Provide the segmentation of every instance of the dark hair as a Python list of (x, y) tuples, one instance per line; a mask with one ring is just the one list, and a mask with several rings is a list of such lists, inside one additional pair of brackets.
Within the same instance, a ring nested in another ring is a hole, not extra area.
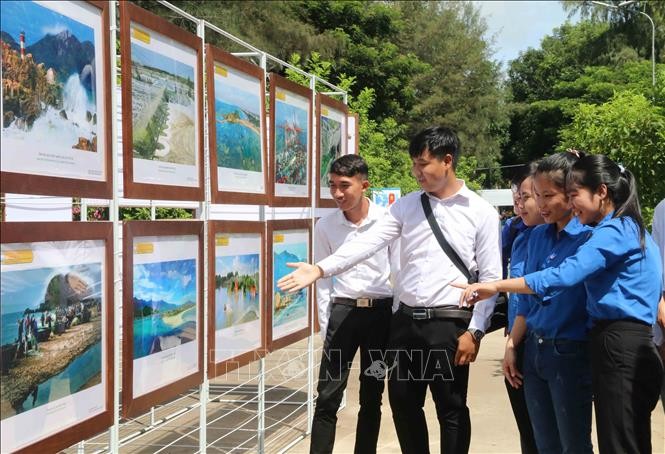
[(419, 158), (427, 149), (429, 153), (440, 161), (449, 153), (452, 157), (452, 166), (454, 170), (461, 150), (460, 142), (455, 132), (451, 129), (439, 126), (440, 127), (429, 127), (419, 132), (411, 141), (409, 147), (409, 153), (412, 158)]
[(575, 184), (589, 189), (594, 192), (603, 184), (607, 186), (608, 196), (612, 200), (615, 210), (613, 218), (631, 217), (638, 227), (641, 246), (644, 250), (645, 229), (640, 207), (635, 179), (630, 171), (617, 164), (605, 155), (588, 155), (580, 158), (573, 166), (572, 170), (568, 175), (567, 182), (568, 186)]
[(533, 175), (534, 177), (539, 174), (547, 174), (547, 177), (558, 187), (564, 191), (566, 188), (567, 176), (573, 166), (578, 160), (578, 155), (570, 152), (560, 152), (540, 159), (537, 163)]
[(344, 155), (333, 161), (330, 167), (329, 173), (349, 177), (353, 177), (358, 175), (363, 179), (368, 179), (368, 167), (366, 161), (358, 155), (352, 154), (348, 155)]
[(529, 177), (533, 176), (536, 170), (539, 161), (537, 160), (521, 166), (515, 171), (511, 180), (511, 186), (515, 186), (519, 189), (522, 183)]

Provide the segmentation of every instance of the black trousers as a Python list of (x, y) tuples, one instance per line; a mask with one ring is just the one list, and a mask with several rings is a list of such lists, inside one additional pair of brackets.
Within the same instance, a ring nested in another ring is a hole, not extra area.
[(360, 409), (358, 415), (355, 446), (355, 454), (375, 453), (380, 428), (382, 395), (385, 384), (385, 351), (390, 327), (391, 307), (359, 308), (333, 303), (332, 307), (323, 350), (317, 391), (318, 395), (314, 413), (311, 438), (310, 453), (332, 453), (334, 444), (338, 410), (346, 387), (352, 363), (356, 352), (360, 347), (360, 384), (359, 397)]
[(660, 386), (663, 380), (663, 365), (652, 341), (650, 326), (631, 321), (600, 322), (591, 330), (591, 346), (592, 374), (599, 449), (601, 454), (612, 453), (651, 453), (651, 427), (650, 416), (659, 398)]
[[(521, 449), (522, 454), (538, 454), (538, 452), (528, 411), (524, 391), (524, 384), (516, 389), (511, 386), (507, 379), (504, 379), (507, 392), (512, 409), (519, 432)], [(524, 372), (523, 366), (524, 362), (524, 341), (516, 347), (516, 365), (518, 370), (522, 373)]]
[(466, 323), (460, 320), (443, 319), (415, 320), (399, 311), (393, 315), (388, 353), (394, 357), (388, 377), (389, 399), (401, 449), (404, 454), (429, 454), (428, 430), (423, 409), (427, 390), (429, 388), (436, 407), (437, 416), (440, 426), (441, 452), (448, 454), (466, 454), (469, 448), (471, 432), (469, 412), (466, 402), (469, 373), (469, 366), (453, 366), (458, 336), (462, 334), (466, 328)]

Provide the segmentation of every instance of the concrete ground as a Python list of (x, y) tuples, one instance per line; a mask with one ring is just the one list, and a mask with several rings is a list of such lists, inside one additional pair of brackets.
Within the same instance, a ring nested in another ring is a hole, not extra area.
[[(307, 431), (307, 339), (266, 356), (265, 364), (265, 443), (262, 451), (268, 454), (308, 454), (310, 441)], [(483, 340), (479, 357), (471, 369), (468, 404), (471, 412), (472, 428), (471, 453), (519, 453), (518, 434), (504, 386), (500, 366), (503, 355), (504, 339), (500, 333), (492, 333)], [(210, 381), (210, 396), (213, 400), (207, 404), (206, 451), (210, 453), (255, 453), (259, 451), (257, 439), (257, 361)], [(119, 435), (121, 441), (120, 454), (193, 453), (199, 450), (200, 420), (199, 396), (196, 388), (177, 399), (155, 408), (154, 417), (149, 413), (137, 418), (122, 420)], [(353, 453), (358, 395), (358, 361), (349, 380), (346, 406), (339, 413), (334, 454)], [(383, 415), (378, 447), (379, 454), (399, 453), (400, 449), (394, 428), (386, 391), (384, 395)], [(665, 454), (665, 416), (660, 402), (652, 415), (652, 434), (653, 452)], [(67, 454), (108, 452), (108, 430), (80, 444), (63, 451)], [(440, 452), (438, 423), (432, 401), (428, 396), (425, 409), (430, 436), (430, 449), (433, 454)], [(315, 335), (314, 341), (316, 366), (313, 375), (317, 377), (321, 343), (320, 336)]]
[[(496, 332), (484, 337), (478, 358), (471, 368), (468, 403), (471, 412), (472, 432), (470, 453), (519, 453), (519, 440), (517, 430), (507, 396), (501, 371), (501, 361), (503, 357), (504, 340), (502, 333)], [(358, 409), (358, 380), (352, 376), (349, 380), (346, 407), (339, 412), (334, 454), (352, 453), (354, 448), (356, 416)], [(382, 454), (401, 453), (395, 432), (386, 393), (384, 397), (382, 424), (377, 452)], [(652, 444), (654, 453), (665, 453), (665, 418), (663, 406), (659, 403), (652, 415)], [(430, 449), (433, 454), (440, 451), (438, 423), (432, 399), (428, 396), (425, 409), (430, 437)], [(308, 436), (287, 452), (294, 454), (308, 453), (310, 440)], [(594, 429), (593, 440), (594, 448), (597, 453), (597, 443)], [(358, 366), (356, 360), (356, 375)]]

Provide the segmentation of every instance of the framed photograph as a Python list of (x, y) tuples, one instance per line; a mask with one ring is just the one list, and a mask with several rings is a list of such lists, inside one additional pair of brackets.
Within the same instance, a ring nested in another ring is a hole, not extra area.
[(4, 223), (0, 226), (2, 239), (0, 266), (2, 298), (0, 302), (2, 357), (1, 363), (0, 408), (1, 452), (57, 452), (110, 427), (113, 421), (113, 316), (112, 223), (49, 222), (43, 223), (28, 222), (24, 223)]
[(211, 221), (209, 232), (209, 260), (211, 275), (209, 280), (208, 323), (208, 377), (213, 378), (243, 366), (265, 355), (265, 293), (264, 289), (265, 265), (264, 233), (265, 223), (261, 222), (227, 221)]
[(265, 103), (265, 73), (261, 68), (238, 58), (213, 46), (206, 45), (207, 64), (209, 120), (209, 144), (211, 163), (211, 175), (212, 199), (214, 203), (251, 204), (268, 205), (268, 186)]
[(293, 262), (306, 262), (311, 263), (312, 255), (312, 232), (310, 220), (281, 220), (267, 222), (268, 248), (270, 256), (267, 273), (270, 285), (270, 295), (268, 303), (267, 317), (268, 351), (272, 351), (285, 347), (310, 335), (311, 321), (311, 295), (308, 287), (292, 294), (280, 291), (277, 286), (277, 281), (284, 276), (292, 271), (286, 264)]
[(124, 197), (131, 198), (177, 200), (204, 200), (203, 177), (202, 43), (200, 38), (163, 19), (128, 2), (120, 2), (121, 21), (121, 36)]
[(328, 175), (331, 163), (340, 156), (347, 154), (348, 145), (347, 133), (348, 129), (347, 124), (348, 108), (344, 103), (319, 93), (316, 98), (316, 110), (318, 114), (317, 129), (318, 144), (316, 154), (316, 172), (317, 184), (316, 201), (317, 207), (335, 208), (336, 205), (330, 193)]
[(0, 139), (1, 159), (0, 192), (87, 197), (108, 199), (112, 198), (111, 111), (111, 93), (108, 1), (1, 1), (0, 6), (0, 42), (2, 57), (2, 119)]
[(312, 94), (311, 90), (275, 74), (270, 73), (270, 131), (275, 132), (270, 134), (270, 180), (271, 206), (311, 206), (311, 154)]
[(148, 409), (200, 384), (203, 380), (203, 224), (198, 221), (129, 221), (124, 224), (123, 235), (123, 371), (122, 413), (126, 417), (139, 415)]

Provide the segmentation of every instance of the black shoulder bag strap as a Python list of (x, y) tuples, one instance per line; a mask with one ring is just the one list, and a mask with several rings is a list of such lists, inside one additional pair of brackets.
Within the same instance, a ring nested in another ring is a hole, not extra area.
[(462, 273), (466, 277), (469, 284), (477, 283), (477, 277), (470, 272), (454, 249), (451, 246), (445, 238), (440, 228), (433, 215), (430, 203), (429, 198), (426, 192), (423, 192), (421, 196), (421, 201), (426, 218), (435, 237), (443, 250), (453, 263)]

